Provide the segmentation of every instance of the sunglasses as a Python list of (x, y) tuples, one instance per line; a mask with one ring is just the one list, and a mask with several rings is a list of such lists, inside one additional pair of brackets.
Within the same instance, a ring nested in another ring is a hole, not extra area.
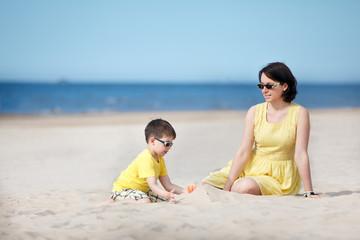
[(167, 147), (172, 147), (173, 146), (173, 142), (169, 142), (163, 141), (157, 138), (154, 138), (157, 140), (162, 143)]
[(263, 89), (265, 87), (270, 90), (271, 89), (272, 89), (278, 86), (279, 85), (281, 84), (279, 83), (277, 83), (273, 85), (269, 84), (265, 84), (259, 83), (261, 84), (257, 84), (257, 85), (259, 89)]

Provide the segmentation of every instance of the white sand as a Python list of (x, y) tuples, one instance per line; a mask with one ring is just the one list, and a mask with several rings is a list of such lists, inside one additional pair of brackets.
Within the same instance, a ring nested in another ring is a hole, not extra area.
[(170, 178), (174, 183), (185, 186), (189, 183), (199, 181), (211, 171), (223, 167), (233, 156), (240, 142), (244, 120), (245, 112), (184, 112), (57, 116), (28, 116), (24, 117), (0, 116), (0, 239), (277, 239), (360, 239), (360, 109), (343, 110), (324, 110), (310, 111), (312, 128), (309, 147), (314, 189), (323, 194), (323, 199), (309, 199), (298, 196), (292, 197), (243, 195), (226, 192), (207, 186), (195, 190), (192, 194), (177, 196), (177, 204), (162, 203), (154, 204), (126, 204), (114, 206), (92, 207), (97, 203), (107, 199), (112, 187), (112, 183), (137, 154), (146, 147), (143, 131), (149, 120), (160, 116), (172, 123), (178, 135), (173, 148), (165, 157)]

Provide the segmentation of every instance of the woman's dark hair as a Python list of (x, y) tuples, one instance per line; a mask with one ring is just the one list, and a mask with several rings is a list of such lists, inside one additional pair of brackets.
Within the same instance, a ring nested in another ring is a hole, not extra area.
[(164, 137), (162, 136), (167, 136), (171, 137), (175, 139), (176, 137), (176, 133), (174, 129), (170, 123), (165, 120), (161, 119), (156, 119), (149, 122), (145, 129), (145, 139), (147, 143), (151, 137), (160, 138)]
[(282, 84), (287, 83), (288, 87), (284, 92), (282, 96), (285, 102), (290, 102), (294, 100), (296, 96), (297, 92), (297, 81), (293, 75), (291, 71), (284, 63), (278, 62), (272, 62), (274, 63), (270, 63), (265, 67), (259, 71), (259, 82), (261, 82), (261, 76), (263, 72), (268, 78), (281, 83), (279, 84), (284, 85)]

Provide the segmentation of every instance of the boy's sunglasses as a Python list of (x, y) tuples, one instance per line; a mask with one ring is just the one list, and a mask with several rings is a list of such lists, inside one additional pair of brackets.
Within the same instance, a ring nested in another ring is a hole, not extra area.
[(157, 138), (154, 138), (157, 140), (162, 143), (167, 147), (172, 147), (173, 146), (173, 142), (169, 142), (163, 141)]
[(260, 83), (261, 84), (257, 84), (257, 85), (259, 89), (263, 89), (265, 87), (270, 90), (271, 89), (276, 87), (281, 83), (279, 82), (273, 85), (269, 84), (265, 84), (267, 85)]

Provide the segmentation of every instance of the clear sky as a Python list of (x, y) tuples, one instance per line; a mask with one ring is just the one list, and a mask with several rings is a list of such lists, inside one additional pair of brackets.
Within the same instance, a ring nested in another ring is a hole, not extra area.
[(115, 82), (119, 81), (180, 82), (202, 81), (229, 82), (247, 82), (256, 80), (258, 71), (269, 62), (282, 61), (290, 67), (298, 81), (307, 82), (360, 82), (360, 1), (356, 0), (262, 0), (142, 0), (115, 0), (111, 1), (79, 0), (60, 0), (56, 1), (42, 0), (0, 0), (0, 80), (11, 80), (54, 82), (62, 78), (76, 82), (100, 81)]

